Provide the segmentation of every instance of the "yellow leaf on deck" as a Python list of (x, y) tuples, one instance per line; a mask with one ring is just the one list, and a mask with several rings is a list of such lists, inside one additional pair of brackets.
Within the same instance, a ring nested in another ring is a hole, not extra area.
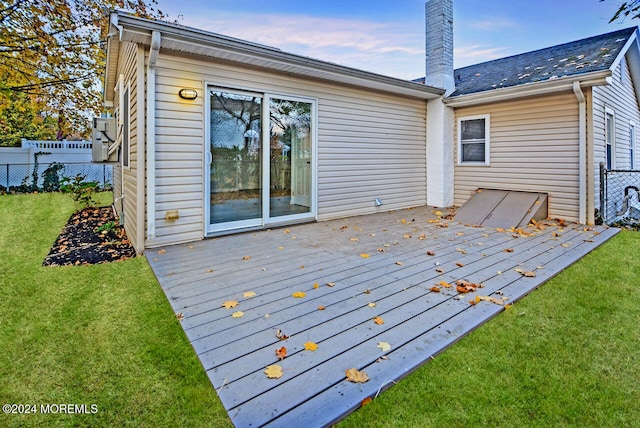
[(295, 298), (304, 298), (306, 295), (306, 293), (302, 292), (298, 291), (300, 292), (295, 292), (291, 295)]
[(389, 343), (385, 342), (378, 342), (377, 347), (381, 349), (383, 352), (387, 352), (390, 351), (391, 347), (391, 346)]
[(256, 293), (251, 291), (247, 291), (249, 292), (244, 292), (243, 295), (244, 298), (248, 298), (255, 297), (256, 295)]
[(317, 282), (313, 284), (313, 288), (315, 289), (319, 288), (319, 284)]
[(249, 260), (251, 260), (251, 257), (249, 256), (243, 256), (243, 257), (242, 259), (246, 261)]
[(283, 372), (281, 367), (280, 366), (276, 364), (277, 365), (271, 365), (266, 367), (265, 371), (264, 371), (268, 378), (279, 378), (283, 376)]
[(318, 345), (316, 343), (312, 342), (307, 342), (304, 344), (304, 348), (305, 350), (314, 351), (318, 349)]
[(352, 368), (345, 371), (346, 377), (348, 381), (356, 383), (364, 383), (368, 381), (369, 379), (368, 375), (363, 371), (359, 371), (354, 368)]
[(238, 301), (232, 300), (228, 300), (230, 301), (225, 301), (222, 305), (223, 308), (230, 309), (235, 307), (238, 305)]
[(366, 253), (362, 253), (361, 252), (360, 257), (365, 258), (369, 258), (370, 256), (370, 255)]
[(384, 324), (384, 320), (381, 317), (377, 316), (378, 317), (373, 318), (373, 320), (376, 324), (380, 325)]
[(434, 214), (438, 216), (443, 216), (443, 212), (439, 211), (435, 211), (435, 212)]
[(367, 305), (367, 306), (372, 308), (377, 306), (376, 303), (372, 302)]
[(244, 314), (245, 313), (241, 311), (237, 311), (238, 312), (234, 312), (232, 315), (233, 318), (239, 318), (243, 316)]
[(452, 286), (453, 285), (443, 280), (442, 279), (439, 283), (439, 285), (445, 288), (451, 288)]

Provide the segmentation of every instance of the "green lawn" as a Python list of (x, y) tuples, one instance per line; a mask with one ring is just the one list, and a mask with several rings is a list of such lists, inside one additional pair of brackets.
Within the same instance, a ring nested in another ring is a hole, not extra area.
[[(0, 426), (64, 426), (221, 427), (232, 426), (144, 257), (97, 266), (41, 267), (41, 263), (75, 206), (69, 197), (58, 194), (0, 196), (0, 370), (0, 404), (96, 404), (96, 415), (0, 415)], [(640, 232), (624, 232), (402, 381), (340, 423), (339, 427), (577, 426), (640, 426)]]
[[(41, 267), (42, 261), (74, 209), (72, 198), (60, 194), (0, 195), (0, 344), (0, 404), (97, 404), (97, 413), (86, 415), (0, 414), (0, 426), (80, 426), (105, 427), (136, 426), (149, 427), (232, 426), (200, 364), (190, 346), (144, 257), (103, 265), (66, 267)], [(110, 194), (100, 195), (107, 202)]]

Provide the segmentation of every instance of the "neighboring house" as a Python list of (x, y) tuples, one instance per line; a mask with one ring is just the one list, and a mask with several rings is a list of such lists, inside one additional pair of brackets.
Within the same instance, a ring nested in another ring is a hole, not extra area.
[(105, 106), (118, 116), (119, 169), (114, 172), (114, 197), (135, 250), (191, 241), (228, 232), (349, 216), (423, 205), (445, 206), (462, 204), (477, 187), (549, 193), (549, 215), (590, 224), (597, 202), (597, 163), (606, 159), (605, 127), (610, 126), (610, 162), (617, 167), (627, 166), (630, 157), (629, 134), (640, 121), (636, 91), (640, 66), (636, 30), (632, 29), (453, 71), (452, 0), (427, 0), (427, 77), (421, 82), (410, 82), (291, 54), (273, 48), (183, 26), (133, 17), (121, 11), (111, 14), (105, 81)]

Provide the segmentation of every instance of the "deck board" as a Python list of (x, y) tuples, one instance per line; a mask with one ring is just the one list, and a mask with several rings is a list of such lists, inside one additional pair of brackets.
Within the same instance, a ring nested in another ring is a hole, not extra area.
[[(329, 425), (358, 407), (362, 399), (384, 390), (505, 308), (490, 302), (468, 304), (476, 295), (507, 296), (513, 303), (616, 234), (618, 229), (549, 223), (542, 231), (534, 227), (523, 232), (465, 225), (436, 217), (433, 209), (421, 208), (230, 236), (149, 251), (148, 258), (174, 311), (184, 314), (182, 326), (234, 424), (239, 427), (304, 425), (311, 426)], [(454, 287), (435, 292), (429, 289), (441, 280), (452, 283), (460, 278), (484, 285), (475, 292), (459, 296)], [(366, 371), (371, 381), (357, 385), (346, 381), (344, 371), (352, 367)], [(263, 372), (266, 366), (278, 363), (285, 373), (281, 379), (268, 379)], [(384, 361), (377, 342), (388, 342), (392, 347)], [(285, 345), (288, 357), (279, 362), (274, 349)], [(316, 342), (320, 347), (314, 352), (303, 350), (305, 341)], [(225, 300), (238, 300), (238, 307), (229, 310), (221, 306)], [(281, 342), (275, 335), (278, 328), (291, 337)], [(291, 297), (296, 290), (307, 293), (301, 300)], [(375, 315), (384, 318), (382, 326), (372, 322)], [(238, 309), (245, 313), (240, 319), (230, 317)], [(526, 277), (516, 270), (534, 272), (536, 277)], [(245, 291), (255, 291), (256, 297), (243, 298)]]

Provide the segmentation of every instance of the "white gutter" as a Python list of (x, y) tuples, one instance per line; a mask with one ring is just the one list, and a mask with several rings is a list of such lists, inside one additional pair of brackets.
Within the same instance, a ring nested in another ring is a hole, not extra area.
[(151, 41), (148, 61), (147, 66), (147, 88), (146, 111), (146, 127), (147, 173), (147, 239), (151, 240), (155, 239), (156, 229), (155, 219), (156, 189), (155, 161), (155, 108), (156, 64), (161, 42), (161, 35), (158, 31), (153, 31)]
[(579, 223), (583, 224), (587, 224), (586, 213), (586, 205), (587, 185), (586, 181), (587, 177), (587, 158), (586, 153), (587, 137), (586, 126), (587, 128), (586, 111), (586, 100), (579, 81), (575, 81), (573, 84), (573, 91), (578, 101), (579, 107)]
[[(498, 102), (520, 98), (573, 90), (573, 83), (578, 80), (575, 76), (556, 79), (497, 89), (465, 95), (456, 96), (444, 99), (444, 103), (451, 107), (461, 107)], [(612, 70), (607, 70), (579, 76), (579, 80), (583, 88), (591, 86), (607, 85), (611, 83)]]

